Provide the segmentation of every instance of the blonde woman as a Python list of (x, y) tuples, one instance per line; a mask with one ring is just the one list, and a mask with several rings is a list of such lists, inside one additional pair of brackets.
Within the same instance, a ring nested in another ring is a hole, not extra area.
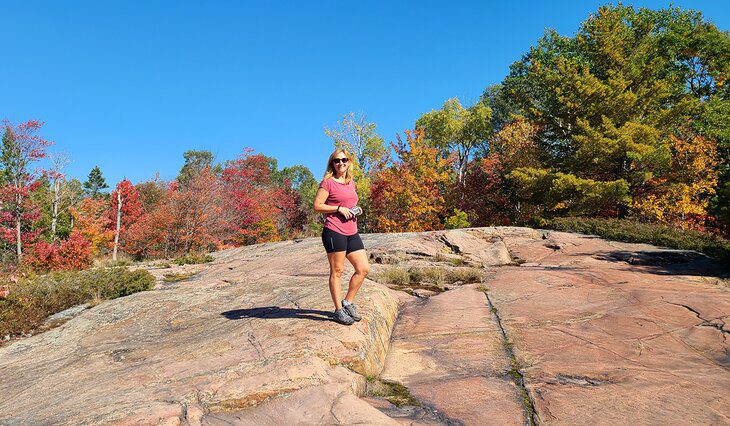
[[(357, 229), (357, 216), (351, 209), (357, 205), (358, 200), (353, 179), (351, 155), (342, 149), (336, 149), (329, 157), (324, 177), (320, 185), (314, 201), (314, 210), (325, 215), (325, 221), (322, 236), (322, 242), (325, 248), (330, 268), (329, 287), (335, 309), (334, 320), (342, 324), (349, 325), (361, 320), (354, 302), (355, 297), (370, 269), (367, 255)], [(349, 281), (349, 286), (345, 297), (341, 300), (341, 278), (346, 258), (356, 270)]]

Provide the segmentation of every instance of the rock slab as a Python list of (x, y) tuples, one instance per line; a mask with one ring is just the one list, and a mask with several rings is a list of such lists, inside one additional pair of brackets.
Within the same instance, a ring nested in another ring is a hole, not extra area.
[[(367, 281), (358, 299), (364, 320), (348, 328), (331, 321), (331, 301), (327, 285), (328, 265), (318, 239), (296, 242), (283, 242), (234, 249), (218, 253), (215, 261), (196, 276), (174, 284), (159, 283), (156, 289), (109, 301), (89, 309), (58, 328), (0, 348), (0, 424), (217, 424), (227, 415), (237, 416), (252, 424), (267, 416), (259, 407), (276, 400), (292, 406), (288, 419), (300, 416), (301, 422), (328, 423), (346, 422), (387, 423), (389, 418), (357, 397), (364, 390), (364, 375), (377, 374), (382, 369), (398, 307), (388, 288)], [(294, 411), (294, 407), (310, 406), (309, 411)], [(340, 407), (350, 407), (346, 414)]]

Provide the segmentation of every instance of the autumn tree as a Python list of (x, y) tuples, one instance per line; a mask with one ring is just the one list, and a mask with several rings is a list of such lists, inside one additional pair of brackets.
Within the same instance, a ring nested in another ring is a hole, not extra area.
[(50, 237), (53, 242), (58, 237), (57, 233), (59, 216), (63, 214), (65, 209), (78, 200), (79, 195), (75, 184), (67, 179), (65, 171), (70, 163), (70, 158), (66, 153), (49, 154), (50, 162), (50, 167), (45, 172), (49, 186), (50, 210), (51, 220), (50, 233)]
[(357, 114), (350, 112), (332, 128), (325, 128), (325, 133), (332, 141), (335, 148), (341, 148), (354, 155), (353, 174), (359, 199), (359, 205), (364, 212), (358, 219), (358, 227), (362, 233), (371, 231), (370, 219), (371, 215), (371, 183), (374, 172), (380, 169), (388, 160), (389, 153), (383, 139), (377, 132), (377, 124), (369, 122), (364, 114)]
[(113, 246), (112, 259), (116, 261), (120, 237), (121, 232), (125, 230), (138, 219), (142, 212), (138, 194), (133, 184), (125, 178), (117, 184), (115, 189), (111, 195), (111, 207), (108, 213), (109, 218), (108, 223), (114, 224), (114, 241)]
[(314, 236), (321, 232), (321, 223), (318, 219), (318, 214), (312, 208), (319, 182), (314, 177), (312, 173), (306, 166), (300, 165), (285, 167), (278, 172), (276, 178), (282, 187), (289, 187), (298, 194), (298, 206), (299, 214), (302, 220), (305, 231), (309, 236)]
[(421, 116), (416, 122), (416, 127), (425, 129), (425, 138), (435, 147), (439, 149), (443, 157), (447, 157), (453, 150), (456, 154), (456, 160), (454, 164), (457, 174), (457, 183), (462, 187), (469, 162), (472, 158), (474, 152), (478, 147), (482, 147), (482, 151), (489, 151), (484, 147), (492, 133), (491, 119), (492, 111), (486, 103), (480, 102), (465, 108), (457, 98), (452, 98), (445, 102), (440, 110), (434, 110)]
[(303, 226), (303, 219), (299, 205), (299, 196), (291, 187), (290, 183), (283, 183), (276, 179), (276, 162), (261, 154), (254, 154), (252, 150), (246, 148), (243, 154), (235, 160), (227, 162), (222, 174), (222, 181), (225, 193), (226, 210), (230, 215), (228, 219), (229, 241), (234, 244), (250, 244), (259, 242), (274, 241), (294, 235)]
[(205, 150), (188, 150), (183, 153), (184, 163), (177, 177), (177, 181), (182, 185), (186, 184), (197, 174), (201, 172), (206, 168), (211, 170), (215, 174), (219, 174), (221, 171), (221, 166), (214, 163), (215, 158), (212, 152)]
[(32, 165), (47, 156), (46, 149), (52, 143), (37, 134), (43, 126), (43, 122), (31, 120), (15, 126), (5, 119), (2, 124), (3, 133), (2, 142), (2, 150), (0, 154), (0, 166), (2, 170), (3, 185), (0, 189), (0, 198), (2, 205), (0, 220), (3, 224), (1, 231), (3, 240), (15, 243), (15, 252), (18, 263), (22, 260), (24, 241), (29, 242), (35, 239), (40, 231), (30, 229), (30, 225), (40, 216), (38, 206), (30, 202), (29, 194), (38, 184), (40, 170)]
[(82, 184), (86, 195), (95, 198), (100, 197), (106, 195), (102, 190), (109, 188), (108, 184), (106, 183), (101, 171), (99, 167), (95, 166), (90, 172), (88, 176), (86, 181)]
[(452, 160), (443, 158), (438, 149), (430, 146), (425, 142), (423, 129), (412, 131), (406, 131), (406, 143), (399, 136), (393, 145), (397, 158), (392, 165), (376, 173), (373, 179), (372, 192), (373, 213), (375, 225), (374, 229), (379, 232), (418, 232), (442, 228), (447, 209), (444, 195), (450, 183), (450, 169)]
[(136, 184), (135, 187), (138, 193), (143, 212), (150, 212), (156, 208), (160, 204), (165, 202), (167, 193), (170, 184), (161, 179), (159, 173), (152, 179)]
[(69, 209), (71, 214), (74, 219), (74, 229), (80, 233), (84, 238), (90, 242), (91, 257), (95, 257), (105, 252), (109, 247), (114, 235), (109, 215), (109, 202), (102, 198), (86, 197), (78, 205)]
[[(538, 128), (537, 143), (543, 155), (543, 167), (511, 171), (511, 182), (521, 186), (520, 197), (537, 196), (530, 202), (556, 214), (580, 214), (645, 215), (650, 210), (655, 218), (669, 212), (671, 203), (662, 202), (667, 188), (680, 181), (673, 168), (681, 158), (691, 154), (689, 144), (677, 144), (675, 140), (710, 140), (718, 143), (729, 121), (712, 114), (725, 109), (730, 38), (704, 19), (700, 13), (673, 8), (655, 11), (620, 5), (603, 7), (582, 24), (575, 37), (563, 37), (551, 29), (513, 66), (502, 87), (531, 124)], [(694, 203), (693, 215), (705, 211), (713, 191), (702, 190), (687, 199)], [(618, 203), (612, 209), (607, 208), (608, 201)], [(564, 197), (581, 197), (575, 200)]]
[(516, 211), (511, 205), (510, 188), (506, 179), (506, 170), (501, 161), (501, 156), (496, 152), (487, 157), (474, 160), (468, 169), (463, 187), (464, 196), (459, 198), (454, 204), (456, 208), (465, 213), (470, 225), (479, 227), (486, 226), (509, 225), (513, 222)]
[(160, 192), (162, 182), (154, 181), (143, 186), (142, 191), (143, 204), (142, 213), (137, 220), (130, 224), (125, 233), (124, 247), (125, 252), (139, 259), (150, 257), (169, 257), (197, 251), (215, 250), (221, 247), (225, 229), (225, 212), (223, 206), (223, 195), (218, 177), (207, 167), (191, 175), (184, 186), (175, 181), (166, 186), (164, 192)]

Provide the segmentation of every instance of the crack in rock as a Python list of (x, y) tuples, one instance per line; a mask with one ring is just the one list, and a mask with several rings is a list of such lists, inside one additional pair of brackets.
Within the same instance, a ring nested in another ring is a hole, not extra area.
[(546, 380), (546, 383), (551, 384), (569, 385), (590, 386), (597, 386), (614, 383), (609, 380), (603, 380), (590, 377), (586, 376), (577, 376), (565, 375), (559, 374), (553, 379)]
[(461, 251), (459, 246), (450, 242), (446, 236), (446, 235), (442, 234), (437, 237), (437, 240), (442, 243), (454, 253), (457, 254), (461, 254)]
[[(717, 329), (722, 335), (724, 341), (726, 339), (725, 334), (730, 334), (730, 330), (725, 329), (726, 324), (722, 317), (711, 319), (707, 319), (702, 317), (699, 311), (687, 305), (669, 302), (664, 302), (671, 305), (678, 306), (682, 307), (690, 311), (695, 314), (698, 319), (702, 320), (702, 323), (695, 325), (698, 327), (709, 327)], [(714, 322), (719, 320), (719, 323)]]

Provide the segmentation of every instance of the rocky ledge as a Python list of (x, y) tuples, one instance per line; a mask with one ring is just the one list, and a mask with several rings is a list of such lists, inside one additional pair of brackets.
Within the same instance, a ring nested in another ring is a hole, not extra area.
[(726, 323), (730, 310), (728, 270), (701, 255), (636, 244), (609, 242), (595, 237), (518, 228), (481, 228), (438, 232), (363, 236), (374, 267), (357, 300), (364, 319), (350, 328), (332, 322), (326, 258), (317, 238), (252, 246), (217, 252), (213, 264), (195, 268), (196, 275), (171, 284), (160, 279), (155, 289), (88, 308), (57, 328), (0, 348), (0, 424), (355, 424), (730, 423), (730, 347)]

